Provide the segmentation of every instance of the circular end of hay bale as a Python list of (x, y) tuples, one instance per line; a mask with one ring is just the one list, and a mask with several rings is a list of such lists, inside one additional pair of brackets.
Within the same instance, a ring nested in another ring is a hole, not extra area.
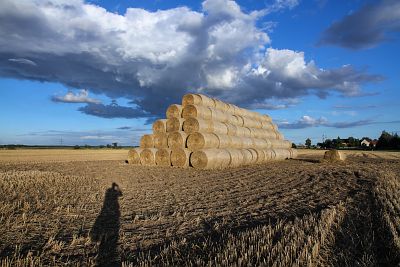
[(152, 129), (153, 129), (153, 133), (165, 133), (166, 131), (166, 121), (168, 120), (164, 119), (158, 119), (160, 120), (156, 120), (153, 124)]
[(140, 142), (140, 147), (143, 148), (154, 148), (154, 136), (151, 134), (146, 134), (142, 136)]
[(168, 134), (166, 133), (156, 133), (152, 135), (154, 136), (153, 137), (154, 147), (157, 148), (167, 148), (168, 146), (168, 141), (167, 143), (168, 138)]
[(324, 160), (330, 162), (344, 161), (345, 160), (345, 156), (344, 153), (337, 151), (339, 150), (333, 149), (335, 150), (329, 150), (325, 152), (324, 156)]
[(182, 106), (190, 105), (201, 104), (201, 97), (199, 95), (195, 94), (187, 94), (183, 96), (182, 101)]
[(231, 159), (228, 151), (224, 149), (201, 149), (203, 150), (198, 150), (193, 152), (190, 157), (190, 161), (191, 165), (195, 168), (202, 169), (219, 169), (223, 168), (228, 167)]
[(140, 154), (140, 161), (142, 165), (149, 166), (155, 165), (155, 155), (157, 151), (157, 149), (153, 148), (146, 148), (142, 150)]
[(171, 104), (167, 109), (166, 114), (167, 119), (172, 118), (181, 118), (182, 116), (182, 105), (175, 104)]
[(171, 159), (170, 157), (171, 153), (171, 149), (167, 149), (164, 148), (157, 150), (155, 156), (155, 161), (156, 165), (161, 166), (171, 166)]
[(186, 146), (187, 137), (188, 137), (187, 133), (186, 133), (182, 131), (175, 131), (177, 132), (173, 132), (168, 135), (168, 147), (171, 148), (185, 148)]
[(191, 151), (187, 149), (181, 148), (175, 148), (171, 150), (171, 162), (172, 166), (177, 167), (189, 167), (190, 163), (190, 159)]
[(192, 153), (190, 157), (190, 164), (195, 168), (203, 169), (207, 168), (208, 164), (208, 157), (204, 150), (197, 150)]
[(128, 151), (128, 155), (127, 162), (130, 164), (140, 164), (140, 154), (143, 149), (141, 148), (133, 148)]
[(175, 117), (167, 119), (166, 124), (166, 132), (169, 132), (182, 131), (182, 126), (185, 119), (181, 118), (176, 118)]
[(190, 134), (187, 139), (187, 146), (190, 150), (194, 150), (206, 148), (218, 148), (219, 146), (219, 140), (217, 135), (213, 133), (204, 133), (196, 132), (191, 134)]

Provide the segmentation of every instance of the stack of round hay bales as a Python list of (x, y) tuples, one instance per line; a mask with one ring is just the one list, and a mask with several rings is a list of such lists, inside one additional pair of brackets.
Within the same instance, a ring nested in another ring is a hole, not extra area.
[(186, 167), (190, 166), (202, 169), (215, 169), (233, 167), (270, 161), (293, 158), (297, 157), (297, 151), (291, 148), (291, 142), (284, 139), (283, 135), (279, 132), (277, 127), (269, 116), (245, 109), (236, 106), (201, 94), (186, 94), (182, 100), (182, 104), (171, 104), (166, 111), (166, 119), (156, 120), (153, 125), (153, 133), (143, 135), (140, 141), (140, 147), (129, 150), (127, 162), (132, 164)]

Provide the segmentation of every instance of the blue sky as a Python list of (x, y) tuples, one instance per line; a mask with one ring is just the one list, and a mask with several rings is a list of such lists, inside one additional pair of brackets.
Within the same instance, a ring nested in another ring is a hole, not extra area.
[(73, 145), (119, 143), (123, 145), (137, 145), (141, 135), (150, 131), (152, 121), (163, 116), (168, 104), (179, 103), (183, 93), (200, 92), (270, 115), (279, 126), (286, 138), (296, 143), (303, 143), (308, 136), (314, 143), (322, 141), (322, 134), (330, 138), (353, 136), (378, 138), (382, 130), (400, 132), (400, 124), (398, 104), (399, 95), (400, 2), (393, 0), (380, 1), (286, 0), (259, 1), (253, 0), (230, 1), (226, 0), (186, 1), (148, 0), (110, 1), (52, 0), (48, 1), (24, 0), (19, 1), (5, 0), (0, 3), (0, 99), (0, 144), (20, 144)]

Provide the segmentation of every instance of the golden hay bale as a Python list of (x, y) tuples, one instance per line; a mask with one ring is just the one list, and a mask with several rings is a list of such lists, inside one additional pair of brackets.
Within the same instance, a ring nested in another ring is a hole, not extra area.
[(290, 156), (290, 158), (295, 159), (293, 158), (297, 158), (298, 154), (297, 150), (293, 148), (289, 148)]
[(190, 161), (189, 161), (191, 153), (192, 153), (189, 149), (181, 148), (173, 148), (170, 155), (171, 161), (172, 166), (179, 167), (189, 167)]
[(171, 166), (171, 149), (165, 148), (161, 148), (163, 149), (158, 149), (155, 155), (155, 161), (156, 165), (163, 166)]
[(168, 135), (168, 148), (184, 148), (186, 147), (186, 143), (188, 136), (188, 134), (182, 131), (175, 131), (177, 132), (173, 132)]
[(270, 143), (264, 139), (254, 138), (252, 138), (253, 144), (252, 148), (262, 149), (266, 149), (270, 147)]
[(153, 133), (153, 137), (154, 147), (157, 148), (168, 148), (168, 141), (167, 143), (168, 138), (168, 134), (166, 133), (155, 133), (154, 135)]
[(231, 142), (231, 148), (234, 148), (239, 149), (243, 148), (243, 141), (241, 137), (235, 136), (230, 136)]
[(240, 150), (243, 156), (243, 165), (251, 164), (253, 160), (253, 154), (247, 149), (242, 149)]
[(227, 128), (227, 134), (231, 136), (236, 136), (237, 134), (237, 126), (227, 123), (225, 123), (225, 124)]
[(273, 149), (275, 153), (275, 158), (273, 159), (278, 160), (282, 160), (290, 158), (290, 153), (288, 149), (280, 148), (275, 148)]
[(231, 159), (230, 155), (228, 151), (224, 149), (202, 149), (193, 152), (190, 157), (190, 161), (191, 165), (195, 168), (202, 169), (221, 169), (229, 166), (229, 164)]
[(268, 139), (271, 143), (272, 148), (281, 149), (286, 149), (291, 148), (291, 142), (286, 140), (280, 140), (272, 139)]
[(242, 143), (242, 148), (246, 149), (248, 148), (252, 148), (253, 146), (253, 139), (249, 137), (241, 137)]
[(252, 160), (251, 160), (250, 164), (254, 164), (258, 162), (258, 154), (256, 150), (252, 148), (248, 148), (250, 149), (246, 149), (251, 152), (252, 156)]
[(206, 133), (196, 132), (190, 134), (187, 139), (187, 146), (190, 150), (194, 150), (208, 148), (218, 148), (219, 146), (219, 139), (217, 135), (213, 133)]
[(212, 131), (213, 133), (227, 135), (228, 133), (228, 128), (227, 124), (226, 124), (222, 122), (216, 121), (212, 121)]
[(267, 161), (273, 160), (275, 157), (275, 152), (271, 149), (264, 149), (263, 152), (264, 152), (265, 158), (264, 160)]
[(345, 156), (344, 153), (340, 152), (339, 151), (334, 149), (335, 150), (329, 150), (325, 152), (324, 156), (324, 160), (331, 162), (339, 161), (343, 161), (345, 160)]
[(148, 166), (155, 165), (155, 155), (157, 151), (157, 149), (153, 148), (146, 148), (142, 150), (140, 154), (140, 161), (142, 165)]
[(262, 129), (274, 131), (275, 129), (272, 123), (273, 122), (267, 121), (261, 121), (262, 127)]
[(214, 103), (214, 107), (219, 110), (224, 111), (228, 111), (230, 108), (228, 104), (224, 102), (217, 99), (213, 99)]
[(262, 120), (260, 121), (267, 122), (272, 122), (272, 118), (268, 115), (266, 114), (262, 114), (261, 116)]
[(166, 124), (166, 130), (167, 132), (171, 132), (182, 131), (182, 126), (184, 122), (185, 119), (181, 118), (176, 118), (175, 117), (167, 119)]
[(183, 109), (182, 105), (176, 104), (172, 104), (167, 108), (166, 115), (167, 119), (172, 118), (181, 118), (182, 116), (182, 109)]
[(158, 119), (160, 120), (156, 120), (153, 124), (152, 129), (153, 129), (153, 133), (165, 133), (166, 131), (166, 121), (168, 120), (164, 119)]
[(231, 141), (232, 143), (232, 141), (230, 136), (225, 134), (216, 134), (218, 138), (219, 142), (219, 144), (218, 148), (227, 148), (232, 147)]
[(187, 94), (183, 96), (182, 101), (182, 106), (185, 107), (187, 105), (201, 105), (202, 103), (201, 97), (197, 94)]
[(140, 154), (143, 149), (141, 148), (133, 148), (128, 151), (128, 155), (127, 162), (130, 164), (140, 164)]
[(232, 125), (237, 125), (239, 124), (238, 117), (229, 113), (227, 116), (228, 116), (228, 120), (225, 122)]
[(200, 118), (208, 120), (211, 120), (211, 111), (209, 107), (198, 105), (185, 105), (182, 111), (182, 117), (186, 119), (191, 117), (196, 118)]
[(243, 154), (240, 149), (228, 148), (230, 149), (225, 149), (229, 152), (230, 156), (230, 160), (229, 167), (237, 167), (243, 165)]
[(261, 122), (251, 118), (245, 117), (243, 117), (243, 125), (244, 127), (255, 128), (262, 128), (262, 126)]
[(263, 150), (261, 149), (253, 149), (256, 151), (257, 155), (257, 163), (261, 163), (265, 161), (265, 154)]
[(231, 116), (230, 114), (223, 111), (215, 108), (209, 107), (209, 108), (211, 112), (211, 119), (214, 121), (226, 122), (229, 121), (229, 116)]
[(199, 132), (212, 132), (213, 130), (213, 122), (210, 120), (206, 120), (197, 118), (189, 117), (191, 118), (187, 118), (183, 123), (183, 128), (184, 132), (188, 133)]
[(143, 148), (154, 148), (154, 143), (153, 134), (146, 134), (142, 136), (140, 142), (140, 147)]
[(251, 132), (250, 128), (246, 127), (238, 126), (236, 127), (237, 131), (236, 129), (236, 135), (242, 137), (251, 137)]
[(279, 132), (275, 132), (276, 134), (276, 139), (279, 140), (284, 140), (284, 135), (283, 134)]
[(214, 99), (202, 94), (196, 94), (200, 97), (201, 100), (201, 104), (205, 106), (211, 107), (215, 107), (214, 100)]
[(244, 120), (242, 116), (240, 115), (234, 114), (236, 115), (232, 115), (236, 118), (236, 125), (239, 126), (243, 126), (244, 124)]

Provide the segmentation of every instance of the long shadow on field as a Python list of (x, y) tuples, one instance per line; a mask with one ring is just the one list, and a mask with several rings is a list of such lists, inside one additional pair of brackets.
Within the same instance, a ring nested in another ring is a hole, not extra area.
[(113, 183), (111, 187), (106, 190), (103, 206), (91, 230), (90, 238), (95, 242), (100, 242), (97, 258), (97, 266), (121, 266), (121, 262), (118, 251), (118, 243), (120, 224), (120, 209), (118, 199), (122, 194), (122, 192), (117, 184)]

